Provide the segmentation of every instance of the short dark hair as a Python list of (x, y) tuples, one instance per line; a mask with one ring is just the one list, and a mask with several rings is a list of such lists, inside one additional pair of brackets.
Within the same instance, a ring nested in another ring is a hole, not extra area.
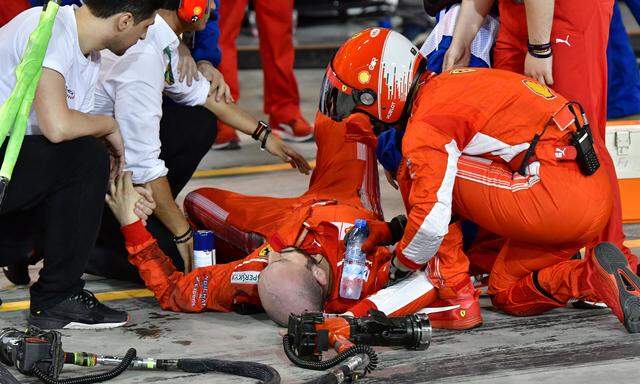
[(180, 0), (165, 0), (165, 4), (163, 6), (164, 9), (171, 10), (178, 10), (178, 9), (180, 6)]
[(164, 6), (166, 0), (84, 0), (84, 5), (87, 6), (93, 15), (100, 18), (108, 18), (119, 13), (128, 12), (133, 15), (135, 23), (138, 23), (149, 18), (158, 10)]

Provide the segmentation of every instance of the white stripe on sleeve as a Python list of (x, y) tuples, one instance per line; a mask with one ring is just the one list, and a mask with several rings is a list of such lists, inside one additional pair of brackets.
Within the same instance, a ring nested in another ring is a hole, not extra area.
[(376, 305), (377, 309), (388, 315), (408, 305), (430, 291), (434, 288), (423, 270), (413, 273), (410, 277), (391, 286), (383, 289), (372, 295), (366, 298)]
[(451, 219), (452, 199), (452, 192), (457, 170), (457, 162), (461, 154), (456, 142), (453, 140), (444, 146), (448, 156), (445, 174), (440, 186), (436, 194), (437, 200), (423, 222), (411, 241), (402, 251), (405, 257), (417, 264), (423, 265), (436, 254), (444, 237), (448, 232), (448, 227)]

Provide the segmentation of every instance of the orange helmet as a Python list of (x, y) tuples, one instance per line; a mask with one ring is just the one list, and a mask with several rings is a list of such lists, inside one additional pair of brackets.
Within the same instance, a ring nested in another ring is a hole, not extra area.
[(209, 13), (211, 9), (211, 4), (214, 0), (180, 0), (179, 5), (177, 11), (179, 18), (186, 22), (191, 23), (195, 23)]
[(344, 43), (329, 64), (322, 84), (319, 109), (322, 113), (336, 121), (340, 121), (355, 112), (362, 112), (383, 123), (397, 123), (403, 116), (407, 99), (426, 62), (417, 48), (401, 34), (391, 30), (382, 28), (370, 28), (357, 33)]

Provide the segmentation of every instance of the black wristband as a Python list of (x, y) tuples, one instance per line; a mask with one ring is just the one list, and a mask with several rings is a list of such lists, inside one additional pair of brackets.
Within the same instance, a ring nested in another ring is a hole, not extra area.
[(174, 236), (172, 240), (175, 244), (179, 244), (184, 243), (190, 240), (193, 236), (193, 229), (190, 227), (185, 233), (179, 236)]
[(547, 58), (552, 56), (552, 52), (551, 43), (547, 43), (545, 44), (527, 44), (527, 48), (530, 55), (536, 58)]
[(251, 136), (254, 140), (260, 140), (260, 136), (264, 130), (269, 128), (268, 124), (263, 121), (258, 121), (258, 124)]
[(261, 145), (260, 148), (261, 150), (265, 150), (266, 144), (268, 137), (271, 132), (271, 128), (267, 126), (264, 136), (261, 141)]
[(388, 224), (392, 237), (392, 244), (394, 244), (401, 240), (404, 234), (405, 229), (407, 224), (407, 217), (404, 215), (398, 215), (391, 220)]
[(538, 58), (548, 58), (552, 56), (552, 51), (550, 48), (548, 51), (540, 52), (535, 51), (531, 51), (527, 52), (533, 57)]

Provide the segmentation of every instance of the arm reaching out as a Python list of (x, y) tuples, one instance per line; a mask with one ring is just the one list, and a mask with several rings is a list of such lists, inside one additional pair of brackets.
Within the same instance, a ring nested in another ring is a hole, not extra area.
[(222, 265), (205, 268), (201, 268), (186, 275), (176, 270), (171, 261), (158, 246), (155, 240), (145, 228), (134, 212), (142, 200), (149, 200), (149, 196), (144, 197), (140, 195), (131, 182), (131, 172), (125, 172), (122, 177), (111, 183), (110, 194), (106, 198), (107, 203), (122, 227), (130, 262), (136, 266), (148, 289), (152, 291), (163, 309), (182, 312), (200, 312), (208, 309), (210, 303), (215, 303), (213, 309), (224, 310), (226, 309), (208, 298), (213, 298), (221, 284), (214, 284), (213, 279), (218, 271), (218, 277), (223, 277), (227, 269)]
[[(366, 316), (369, 310), (374, 309), (380, 310), (388, 316), (403, 316), (415, 313), (421, 309), (427, 307), (433, 303), (437, 297), (436, 291), (426, 275), (425, 271), (415, 271), (407, 279), (382, 289), (375, 293), (360, 301), (348, 311), (355, 316)], [(388, 266), (384, 267), (388, 272)]]
[[(219, 119), (237, 130), (246, 134), (251, 135), (257, 127), (258, 121), (253, 117), (234, 104), (221, 101), (216, 101), (215, 94), (208, 97), (204, 106), (215, 114)], [(269, 134), (266, 144), (265, 149), (274, 155), (281, 158), (284, 162), (288, 162), (293, 168), (297, 168), (301, 173), (308, 174), (311, 168), (307, 161), (296, 151), (273, 134)]]

